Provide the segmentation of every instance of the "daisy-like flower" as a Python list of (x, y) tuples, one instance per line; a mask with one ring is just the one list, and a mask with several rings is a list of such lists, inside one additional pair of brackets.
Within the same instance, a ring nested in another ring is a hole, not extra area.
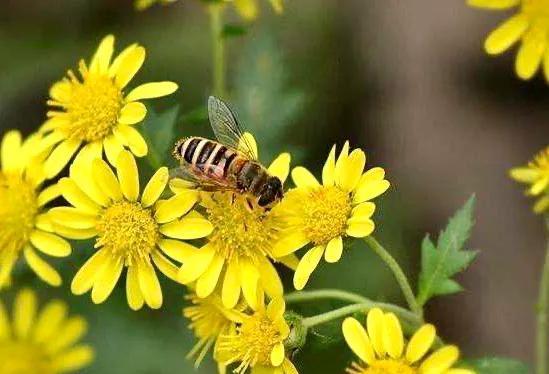
[(71, 69), (67, 72), (67, 77), (53, 85), (50, 90), (49, 106), (54, 108), (47, 113), (49, 118), (40, 130), (45, 134), (45, 146), (55, 146), (45, 163), (46, 177), (51, 178), (62, 170), (77, 151), (82, 148), (94, 152), (97, 158), (101, 158), (103, 148), (110, 163), (114, 165), (121, 150), (127, 148), (137, 157), (145, 156), (148, 151), (147, 145), (140, 133), (132, 126), (142, 121), (146, 114), (146, 106), (138, 100), (162, 97), (172, 93), (178, 88), (175, 83), (166, 81), (142, 84), (125, 95), (125, 88), (141, 67), (145, 59), (145, 48), (136, 44), (131, 45), (125, 49), (111, 62), (114, 49), (114, 37), (110, 35), (102, 40), (89, 65), (82, 60), (79, 64), (80, 79)]
[(77, 343), (87, 331), (87, 323), (82, 317), (76, 316), (67, 317), (67, 305), (59, 300), (52, 300), (38, 313), (38, 303), (35, 293), (28, 288), (19, 292), (14, 301), (12, 323), (4, 306), (0, 300), (0, 372), (4, 374), (19, 374), (23, 373), (44, 374), (53, 374), (75, 372), (87, 366), (93, 361), (94, 351), (90, 346)]
[(63, 196), (73, 207), (54, 207), (47, 213), (58, 233), (72, 239), (96, 238), (95, 252), (79, 270), (72, 281), (71, 287), (73, 294), (82, 295), (90, 290), (93, 303), (101, 303), (107, 299), (118, 281), (123, 269), (127, 268), (126, 293), (129, 306), (136, 311), (145, 303), (152, 308), (160, 308), (163, 300), (160, 284), (155, 271), (155, 267), (172, 280), (177, 280), (177, 268), (167, 256), (176, 261), (180, 261), (196, 248), (177, 239), (194, 239), (204, 237), (212, 231), (211, 224), (197, 213), (189, 212), (197, 200), (197, 193), (192, 191), (164, 200), (158, 200), (168, 182), (168, 169), (164, 167), (159, 169), (149, 181), (140, 196), (139, 176), (135, 159), (129, 151), (122, 151), (119, 155), (115, 174), (104, 160), (99, 159), (87, 160), (71, 164), (70, 178), (62, 178), (59, 183)]
[(468, 0), (469, 5), (490, 10), (505, 10), (518, 7), (517, 13), (504, 22), (489, 34), (483, 46), (488, 54), (495, 55), (503, 53), (520, 40), (521, 42), (515, 62), (515, 69), (518, 76), (522, 79), (529, 79), (533, 77), (542, 63), (546, 79), (549, 80), (549, 51), (548, 47), (549, 19), (549, 0)]
[[(249, 201), (245, 197), (229, 192), (217, 192), (212, 194), (204, 194), (201, 204), (205, 209), (207, 218), (214, 228), (206, 243), (202, 248), (188, 252), (182, 260), (183, 264), (179, 271), (179, 280), (186, 285), (196, 281), (196, 294), (202, 298), (209, 296), (220, 283), (223, 304), (228, 308), (234, 307), (240, 299), (241, 291), (248, 305), (255, 306), (260, 291), (264, 291), (272, 298), (283, 295), (283, 287), (278, 274), (270, 260), (280, 261), (291, 266), (294, 258), (276, 258), (271, 250), (280, 238), (282, 223), (276, 206), (269, 211), (258, 206), (250, 207)], [(286, 179), (289, 171), (290, 155), (285, 152), (275, 159), (268, 169), (269, 173), (278, 177), (282, 182)], [(250, 134), (246, 134), (247, 140), (257, 154), (256, 142)]]
[(217, 351), (218, 359), (227, 366), (237, 362), (239, 364), (233, 372), (237, 374), (245, 373), (251, 367), (251, 374), (298, 374), (297, 370), (290, 360), (286, 357), (284, 342), (290, 334), (290, 329), (284, 317), (285, 304), (282, 298), (275, 298), (265, 307), (264, 298), (260, 297), (259, 301), (250, 313), (237, 313), (233, 321), (237, 324), (236, 333), (220, 335)]
[(385, 179), (385, 172), (380, 166), (364, 171), (366, 156), (362, 150), (354, 149), (349, 155), (349, 145), (347, 141), (336, 161), (335, 145), (332, 149), (323, 168), (322, 177), (322, 185), (305, 167), (295, 167), (292, 172), (292, 178), (296, 187), (287, 193), (281, 204), (281, 210), (287, 225), (284, 232), (283, 239), (278, 242), (273, 251), (275, 257), (286, 256), (309, 244), (313, 246), (301, 259), (294, 275), (294, 287), (299, 290), (303, 289), (312, 273), (318, 265), (323, 255), (328, 263), (335, 263), (341, 258), (343, 249), (343, 237), (348, 236), (360, 238), (370, 235), (374, 229), (374, 223), (371, 218), (375, 210), (375, 204), (369, 201), (385, 192), (391, 184)]
[(346, 318), (342, 325), (343, 335), (348, 345), (360, 360), (347, 369), (348, 374), (375, 374), (379, 373), (388, 374), (474, 374), (472, 370), (453, 368), (459, 357), (459, 349), (452, 345), (447, 345), (426, 356), (431, 349), (436, 337), (436, 328), (430, 324), (426, 324), (419, 328), (408, 342), (405, 342), (400, 323), (397, 317), (392, 313), (386, 313), (376, 307), (368, 313), (366, 330), (359, 321), (354, 318)]
[[(199, 340), (186, 357), (189, 358), (196, 357), (195, 362), (196, 369), (213, 346), (216, 355), (219, 336), (234, 333), (236, 330), (235, 320), (239, 319), (239, 314), (246, 309), (243, 303), (239, 304), (233, 309), (226, 308), (223, 304), (221, 298), (218, 294), (214, 293), (205, 298), (200, 298), (194, 292), (185, 297), (193, 304), (183, 309), (183, 315), (192, 322), (188, 326)], [(225, 373), (226, 369), (225, 365), (217, 360), (218, 364), (219, 373)]]
[(50, 223), (44, 213), (44, 206), (59, 195), (59, 189), (55, 186), (43, 188), (42, 184), (45, 178), (43, 171), (43, 155), (33, 156), (34, 152), (40, 145), (40, 136), (34, 135), (23, 141), (19, 132), (10, 130), (2, 139), (0, 146), (0, 261), (0, 288), (4, 287), (9, 284), (12, 270), (18, 259), (23, 256), (30, 267), (42, 280), (53, 286), (59, 286), (62, 281), (57, 271), (41, 258), (38, 252), (55, 257), (65, 257), (71, 253), (71, 248), (69, 243), (54, 233)]
[(527, 166), (514, 168), (510, 170), (510, 176), (517, 181), (523, 183), (530, 185), (529, 189), (525, 192), (529, 196), (540, 197), (534, 206), (534, 211), (537, 213), (543, 213), (549, 211), (549, 146), (536, 155), (533, 160), (529, 162)]

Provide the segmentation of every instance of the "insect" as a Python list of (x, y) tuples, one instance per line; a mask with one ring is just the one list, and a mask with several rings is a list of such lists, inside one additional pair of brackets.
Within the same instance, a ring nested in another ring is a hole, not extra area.
[(191, 183), (199, 189), (206, 191), (231, 191), (256, 198), (259, 206), (268, 207), (280, 200), (284, 194), (281, 180), (277, 177), (269, 174), (267, 170), (258, 160), (251, 146), (244, 136), (235, 115), (225, 103), (216, 97), (210, 96), (208, 102), (208, 113), (210, 122), (217, 141), (199, 137), (190, 137), (181, 139), (176, 143), (173, 153), (174, 157), (180, 162), (180, 166), (172, 171), (172, 178), (179, 178)]

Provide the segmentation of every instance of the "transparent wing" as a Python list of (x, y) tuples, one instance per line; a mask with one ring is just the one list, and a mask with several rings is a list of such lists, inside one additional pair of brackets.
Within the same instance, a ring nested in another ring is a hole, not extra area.
[(189, 164), (183, 164), (180, 166), (169, 170), (170, 179), (170, 183), (181, 188), (192, 188), (210, 192), (217, 191), (224, 191), (235, 190), (227, 181), (210, 177), (201, 173), (196, 172)]
[(241, 128), (235, 115), (225, 103), (216, 97), (210, 96), (208, 102), (208, 112), (211, 125), (217, 140), (223, 144), (243, 154), (250, 160), (256, 160), (257, 158), (253, 147), (245, 136)]

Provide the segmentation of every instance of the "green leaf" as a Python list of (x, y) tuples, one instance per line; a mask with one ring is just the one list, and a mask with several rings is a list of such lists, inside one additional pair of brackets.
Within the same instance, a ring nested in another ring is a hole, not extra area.
[(450, 278), (468, 267), (477, 255), (478, 251), (468, 250), (463, 248), (470, 235), (471, 230), (474, 222), (473, 217), (473, 210), (476, 197), (472, 196), (467, 202), (450, 220), (446, 228), (440, 233), (436, 246), (427, 234), (423, 241), (422, 246), (421, 271), (419, 276), (418, 293), (418, 302), (423, 305), (434, 296), (453, 294), (462, 291), (463, 288), (455, 281)]
[(478, 374), (529, 374), (530, 371), (527, 365), (517, 360), (507, 358), (493, 357), (486, 357), (478, 359), (464, 361), (462, 367), (473, 370)]
[(221, 33), (221, 36), (225, 38), (235, 37), (239, 37), (244, 35), (247, 33), (247, 29), (244, 25), (232, 24), (225, 24)]
[(157, 113), (152, 107), (147, 107), (148, 111), (147, 116), (143, 124), (138, 126), (142, 126), (142, 133), (148, 145), (149, 149), (148, 153), (146, 157), (150, 165), (155, 169), (157, 169), (164, 165), (166, 160), (171, 154), (171, 149), (173, 146), (173, 139), (174, 127), (178, 117), (179, 110), (179, 106), (177, 105), (161, 113)]

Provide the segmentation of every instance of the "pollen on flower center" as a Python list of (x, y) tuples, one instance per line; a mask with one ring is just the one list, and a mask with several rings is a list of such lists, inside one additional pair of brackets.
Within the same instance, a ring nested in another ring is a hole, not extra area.
[(352, 374), (417, 374), (418, 370), (401, 361), (388, 359), (389, 360), (378, 360), (374, 362), (368, 367), (363, 368), (356, 364), (354, 364), (352, 368), (348, 369), (347, 371)]
[(139, 203), (126, 201), (119, 201), (106, 208), (102, 214), (96, 227), (99, 233), (96, 247), (103, 247), (112, 252), (113, 255), (118, 256), (124, 259), (127, 265), (131, 265), (135, 260), (146, 258), (154, 249), (159, 238), (159, 229), (158, 225), (154, 219), (151, 211), (142, 207)]
[(241, 324), (238, 328), (239, 335), (238, 342), (238, 347), (232, 347), (241, 353), (243, 357), (250, 357), (253, 364), (270, 365), (270, 354), (275, 346), (283, 341), (280, 332), (269, 318), (262, 312), (257, 312)]
[(228, 193), (216, 197), (207, 206), (208, 219), (212, 223), (214, 230), (209, 240), (225, 258), (229, 260), (236, 256), (241, 256), (254, 257), (258, 255), (270, 255), (271, 242), (277, 237), (277, 225), (270, 213), (261, 208), (251, 209), (244, 200), (239, 197), (233, 199), (233, 195)]
[(302, 218), (304, 231), (309, 239), (315, 244), (325, 244), (332, 239), (344, 233), (346, 226), (352, 207), (350, 198), (348, 193), (335, 186), (321, 186), (305, 192), (310, 195), (302, 199), (301, 208), (303, 211)]
[(537, 17), (549, 17), (549, 0), (522, 0), (522, 7), (524, 13), (530, 14)]
[(119, 115), (123, 104), (123, 96), (121, 91), (115, 84), (111, 78), (107, 76), (90, 74), (81, 82), (73, 80), (72, 85), (71, 100), (65, 106), (70, 120), (69, 135), (74, 138), (85, 141), (93, 141), (101, 139), (105, 137), (111, 133), (113, 127), (117, 124)]
[(0, 343), (0, 372), (4, 374), (34, 373), (39, 374), (54, 374), (55, 372), (51, 361), (46, 355), (44, 351), (41, 347), (27, 343), (9, 341), (4, 343)]
[(7, 248), (20, 249), (28, 241), (35, 224), (35, 218), (38, 212), (38, 206), (36, 193), (34, 187), (28, 182), (17, 175), (7, 175), (0, 173), (0, 212), (0, 251)]

